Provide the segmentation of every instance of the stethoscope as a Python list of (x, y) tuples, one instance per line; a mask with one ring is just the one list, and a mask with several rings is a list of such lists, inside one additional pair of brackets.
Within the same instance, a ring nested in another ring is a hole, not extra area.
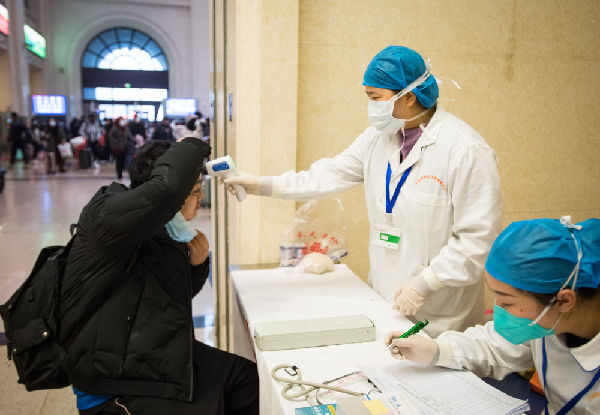
[[(334, 382), (362, 372), (357, 371), (346, 374), (336, 378), (325, 381), (321, 383), (303, 380), (300, 368), (294, 365), (287, 364), (283, 364), (274, 367), (271, 372), (271, 376), (276, 380), (285, 384), (281, 392), (282, 396), (287, 400), (294, 401), (301, 399), (307, 400), (311, 405), (315, 404), (312, 400), (311, 393), (315, 392), (315, 399), (317, 404), (323, 404), (319, 399), (318, 394), (320, 389), (327, 389), (333, 391), (355, 396), (360, 396), (367, 395), (372, 392), (380, 392), (373, 383), (374, 389), (366, 394), (334, 386), (329, 384)], [(277, 372), (282, 370), (291, 377), (283, 377), (278, 375)], [(299, 386), (298, 392), (291, 392), (295, 386)], [(371, 385), (371, 381), (367, 379)]]

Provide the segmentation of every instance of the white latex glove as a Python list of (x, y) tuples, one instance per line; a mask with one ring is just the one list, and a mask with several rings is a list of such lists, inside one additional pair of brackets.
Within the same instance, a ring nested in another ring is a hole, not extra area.
[(394, 303), (393, 308), (397, 310), (404, 315), (415, 315), (423, 306), (426, 296), (432, 291), (423, 277), (419, 275), (419, 276), (413, 278), (399, 288), (394, 295)]
[(242, 172), (238, 172), (238, 175), (227, 178), (221, 181), (226, 185), (229, 192), (235, 195), (235, 190), (233, 185), (239, 185), (243, 186), (248, 194), (251, 194), (265, 196), (272, 196), (272, 181), (270, 177), (261, 177)]
[(401, 360), (409, 360), (420, 363), (427, 364), (434, 363), (434, 360), (437, 360), (438, 353), (438, 346), (435, 341), (417, 334), (401, 339), (396, 338), (405, 333), (400, 331), (394, 331), (386, 334), (384, 342), (386, 346), (392, 344), (390, 352), (394, 358)]

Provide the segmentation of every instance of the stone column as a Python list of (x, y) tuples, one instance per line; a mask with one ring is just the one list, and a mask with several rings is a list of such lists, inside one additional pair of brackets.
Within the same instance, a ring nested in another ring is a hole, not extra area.
[(9, 25), (10, 29), (9, 44), (10, 75), (11, 79), (12, 110), (26, 117), (30, 115), (30, 108), (29, 97), (30, 93), (29, 76), (29, 68), (26, 54), (29, 53), (26, 48), (24, 35), (25, 13), (23, 0), (7, 0), (7, 6), (9, 13)]

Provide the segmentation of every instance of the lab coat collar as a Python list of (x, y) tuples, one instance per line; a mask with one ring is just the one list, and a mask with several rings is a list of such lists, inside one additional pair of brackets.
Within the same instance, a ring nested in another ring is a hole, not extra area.
[(570, 351), (572, 355), (578, 362), (582, 368), (586, 371), (593, 371), (600, 367), (600, 332), (596, 336), (583, 345), (575, 348), (571, 348)]
[[(417, 163), (421, 156), (423, 148), (435, 143), (437, 140), (446, 112), (442, 107), (438, 105), (436, 111), (423, 132), (406, 158), (400, 164), (399, 160), (399, 156), (390, 161), (392, 172), (392, 181), (400, 175), (407, 169)], [(392, 139), (396, 139), (397, 136), (394, 134)]]

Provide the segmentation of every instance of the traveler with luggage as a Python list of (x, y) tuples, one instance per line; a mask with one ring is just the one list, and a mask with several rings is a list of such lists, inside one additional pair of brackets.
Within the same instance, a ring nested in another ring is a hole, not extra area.
[(56, 165), (61, 173), (66, 171), (64, 167), (64, 160), (58, 148), (58, 145), (64, 143), (66, 139), (64, 131), (58, 124), (54, 118), (49, 118), (46, 134), (47, 171), (47, 174), (56, 174)]
[(123, 177), (123, 171), (125, 167), (126, 156), (131, 149), (135, 144), (135, 143), (127, 126), (126, 119), (119, 117), (112, 127), (108, 135), (108, 141), (114, 157), (117, 177), (120, 181)]
[[(92, 161), (98, 160), (99, 152), (98, 145), (102, 132), (102, 128), (98, 125), (94, 113), (88, 115), (87, 119), (81, 126), (79, 131), (79, 135), (86, 137), (86, 147), (91, 150), (91, 158), (93, 159), (89, 161), (89, 166), (87, 165), (88, 163), (82, 163), (87, 166), (83, 167), (80, 161), (80, 168), (90, 168)], [(86, 154), (84, 161), (87, 161), (88, 156)], [(97, 164), (95, 161), (94, 163), (96, 166)]]

